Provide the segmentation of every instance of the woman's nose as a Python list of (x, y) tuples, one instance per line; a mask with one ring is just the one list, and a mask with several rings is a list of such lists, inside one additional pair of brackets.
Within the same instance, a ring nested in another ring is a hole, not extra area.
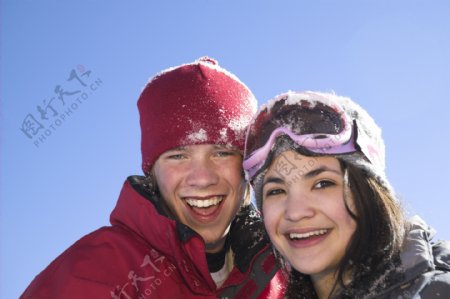
[(285, 204), (285, 211), (284, 216), (287, 220), (295, 222), (305, 218), (311, 217), (316, 213), (310, 199), (306, 193), (299, 190), (295, 190), (290, 192), (289, 191)]

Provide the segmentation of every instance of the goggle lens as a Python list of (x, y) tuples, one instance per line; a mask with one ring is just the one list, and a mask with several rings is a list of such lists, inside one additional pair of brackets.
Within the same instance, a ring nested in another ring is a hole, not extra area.
[(301, 100), (292, 104), (287, 103), (288, 97), (280, 99), (269, 109), (262, 110), (249, 128), (247, 133), (246, 144), (246, 151), (244, 163), (244, 167), (251, 179), (261, 167), (275, 142), (277, 136), (282, 135), (287, 135), (295, 142), (313, 152), (327, 154), (334, 154), (354, 152), (356, 149), (352, 139), (353, 133), (353, 125), (351, 121), (347, 119), (345, 112), (337, 105), (327, 105), (323, 103), (306, 100)]

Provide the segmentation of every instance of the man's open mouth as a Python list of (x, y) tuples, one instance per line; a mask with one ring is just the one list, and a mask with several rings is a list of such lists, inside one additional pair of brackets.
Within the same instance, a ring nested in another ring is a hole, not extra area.
[(225, 198), (222, 196), (214, 196), (207, 199), (201, 199), (187, 198), (185, 199), (188, 205), (192, 207), (201, 208), (206, 208), (220, 204), (220, 202)]

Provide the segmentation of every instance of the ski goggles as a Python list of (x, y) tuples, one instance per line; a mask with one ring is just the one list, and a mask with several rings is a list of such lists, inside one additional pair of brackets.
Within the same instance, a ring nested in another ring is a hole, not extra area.
[(264, 164), (278, 136), (286, 135), (300, 146), (314, 153), (327, 155), (344, 154), (357, 152), (356, 137), (357, 132), (356, 121), (351, 120), (338, 102), (315, 93), (291, 93), (280, 96), (271, 101), (268, 106), (262, 108), (247, 130), (243, 166), (250, 181)]

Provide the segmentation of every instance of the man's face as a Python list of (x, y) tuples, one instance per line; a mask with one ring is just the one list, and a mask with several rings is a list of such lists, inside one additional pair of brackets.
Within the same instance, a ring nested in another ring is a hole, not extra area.
[(217, 252), (222, 248), (231, 222), (239, 209), (245, 190), (245, 183), (242, 173), (242, 158), (239, 152), (234, 149), (217, 145), (206, 144), (202, 145), (193, 145), (176, 148), (163, 153), (154, 164), (153, 172), (162, 197), (167, 207), (178, 221), (188, 226), (202, 236), (206, 243), (208, 252)]

